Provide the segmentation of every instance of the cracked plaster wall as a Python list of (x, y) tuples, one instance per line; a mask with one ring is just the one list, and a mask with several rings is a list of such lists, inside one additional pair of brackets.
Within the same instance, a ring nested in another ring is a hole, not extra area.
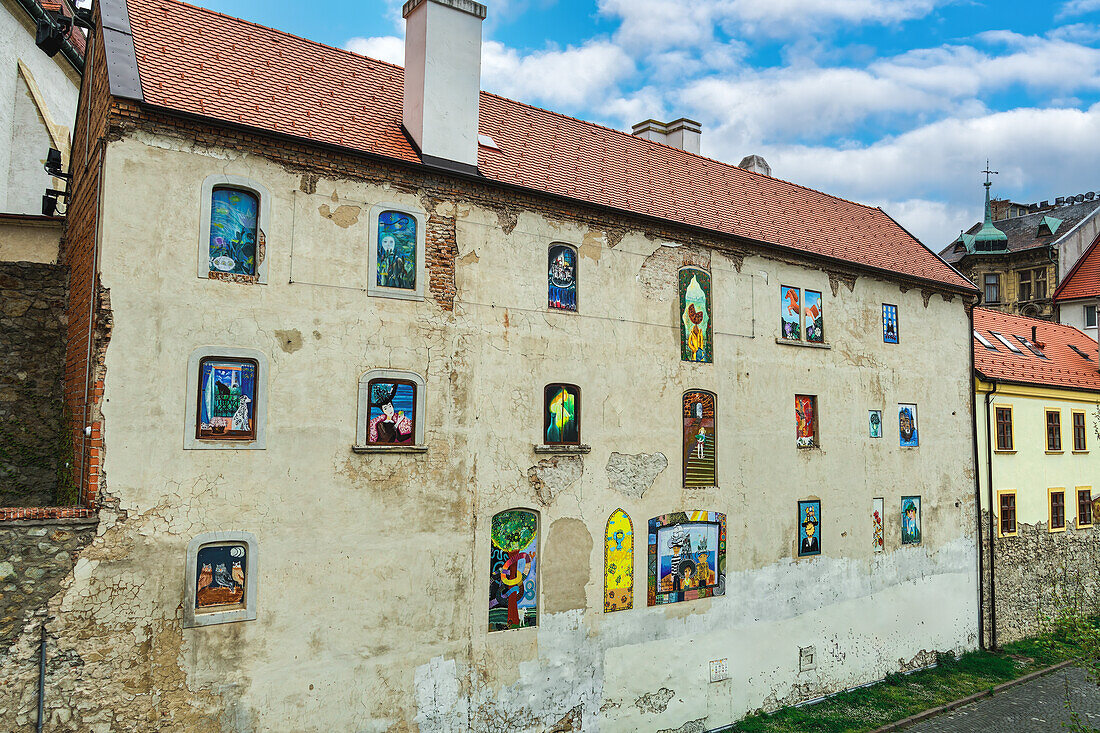
[[(863, 276), (831, 296), (828, 273), (754, 255), (708, 258), (715, 281), (715, 364), (683, 364), (679, 360), (674, 269), (704, 256), (609, 222), (607, 232), (532, 211), (518, 211), (506, 235), (497, 210), (433, 193), (319, 178), (304, 192), (301, 175), (256, 157), (134, 137), (111, 144), (106, 161), (102, 269), (115, 314), (104, 399), (106, 491), (119, 503), (51, 606), (54, 668), (48, 677), (49, 712), (80, 729), (264, 730), (569, 730), (682, 730), (720, 726), (759, 706), (771, 707), (880, 677), (935, 649), (973, 648), (976, 613), (969, 406), (969, 326), (963, 306)], [(262, 349), (271, 361), (266, 451), (183, 451), (186, 362), (193, 348), (210, 343)], [(371, 205), (382, 200), (426, 206), (430, 236), (456, 232), (453, 311), (431, 294), (423, 303), (366, 297), (366, 217), (339, 227), (319, 207)], [(273, 192), (268, 285), (249, 287), (195, 278), (201, 180), (215, 172), (261, 180)], [(712, 509), (728, 514), (727, 595), (656, 608), (645, 607), (647, 519), (681, 509)], [(260, 573), (257, 621), (192, 629), (181, 628), (185, 550), (195, 533), (229, 529), (257, 535)], [(540, 510), (543, 614), (538, 628), (486, 634), (489, 526), (492, 514), (518, 505)], [(354, 455), (357, 379), (375, 367), (419, 371), (427, 381), (426, 455)], [(582, 442), (592, 445), (587, 470), (541, 499), (529, 475), (539, 464), (542, 388), (557, 380), (583, 388)], [(718, 393), (719, 488), (685, 491), (680, 480), (680, 395), (690, 387)], [(621, 505), (636, 530), (634, 610), (602, 614), (603, 530), (608, 515)], [(830, 351), (777, 346), (779, 282), (823, 291)], [(551, 240), (581, 245), (579, 314), (545, 311), (545, 250)], [(888, 509), (910, 492), (924, 496), (924, 546), (901, 548), (898, 524), (888, 514), (886, 554), (871, 553), (870, 499), (885, 495)], [(889, 410), (900, 401), (919, 404), (922, 447), (900, 450), (895, 428), (879, 441), (867, 439), (866, 409)], [(633, 492), (608, 486), (611, 456), (660, 453), (670, 464)], [(794, 561), (797, 499), (821, 496), (823, 555)], [(821, 449), (796, 451), (793, 394), (819, 394)], [(880, 303), (898, 303), (906, 329), (898, 346), (881, 344)], [(798, 645), (827, 650), (814, 673), (797, 673)], [(731, 679), (708, 685), (707, 660), (729, 657)], [(307, 263), (322, 285), (287, 282), (310, 252), (326, 254)], [(673, 692), (661, 711), (634, 702), (664, 688)], [(16, 645), (29, 676), (33, 640), (21, 638)], [(20, 698), (0, 691), (0, 709), (20, 709)], [(159, 244), (140, 259), (131, 253), (143, 241)], [(158, 217), (132, 217), (135, 207)]]

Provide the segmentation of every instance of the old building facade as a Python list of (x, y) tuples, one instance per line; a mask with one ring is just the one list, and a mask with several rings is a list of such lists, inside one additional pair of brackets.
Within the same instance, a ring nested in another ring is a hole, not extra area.
[[(252, 730), (700, 730), (930, 663), (936, 651), (972, 649), (979, 643), (970, 347), (972, 286), (879, 211), (666, 146), (477, 92), (481, 5), (459, 0), (408, 3), (407, 71), (170, 0), (101, 0), (77, 133), (65, 261), (72, 272), (66, 388), (82, 497), (100, 510), (100, 529), (49, 606), (45, 699), (49, 720), (79, 729)], [(0, 726), (26, 726), (36, 701), (37, 627), (28, 624), (1, 659)], [(242, 52), (256, 60), (256, 75), (227, 98), (218, 84)], [(432, 103), (448, 94), (444, 127)]]
[(1100, 372), (1096, 342), (1073, 327), (976, 308), (974, 342), (976, 373), (978, 442), (983, 521), (983, 591), (987, 645), (999, 645), (1040, 631), (1063, 608), (1093, 611), (1100, 593), (1100, 534), (1094, 531), (1094, 488), (1098, 466), (1096, 447), (1100, 414)]

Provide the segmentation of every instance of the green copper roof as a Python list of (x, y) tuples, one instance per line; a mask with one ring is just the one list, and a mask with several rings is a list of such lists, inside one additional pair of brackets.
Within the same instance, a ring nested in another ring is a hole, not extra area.
[(984, 226), (974, 236), (973, 248), (977, 251), (1006, 251), (1008, 239), (1006, 234), (993, 225), (992, 220), (990, 198), (990, 189), (991, 183), (987, 181), (984, 185), (986, 189), (985, 196)]
[(1049, 234), (1054, 235), (1061, 224), (1062, 220), (1058, 218), (1049, 216), (1044, 216), (1040, 223), (1039, 230), (1040, 228), (1039, 234), (1042, 235), (1044, 226), (1049, 230)]

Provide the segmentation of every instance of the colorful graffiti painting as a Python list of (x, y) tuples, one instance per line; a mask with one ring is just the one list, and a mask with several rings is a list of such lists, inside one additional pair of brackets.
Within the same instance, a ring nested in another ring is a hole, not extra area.
[(649, 549), (648, 606), (654, 606), (725, 594), (726, 550), (726, 515), (721, 513), (706, 511), (693, 511), (669, 514), (649, 519), (648, 543)]
[(798, 447), (803, 448), (816, 446), (817, 413), (816, 408), (816, 397), (809, 395), (795, 395), (796, 419), (796, 443)]
[(626, 512), (618, 508), (608, 519), (605, 530), (605, 584), (604, 613), (631, 609), (633, 604), (634, 556), (634, 545), (633, 524)]
[(574, 385), (564, 384), (550, 384), (544, 388), (544, 436), (546, 444), (578, 444), (580, 440), (579, 428), (580, 418), (580, 389)]
[(884, 343), (899, 344), (898, 317), (897, 305), (886, 304), (882, 304), (883, 339)]
[(244, 190), (231, 188), (216, 188), (212, 191), (209, 242), (209, 268), (211, 272), (244, 275), (256, 275), (256, 263), (259, 200), (255, 194)]
[(376, 264), (376, 278), (378, 286), (411, 290), (415, 290), (417, 273), (416, 249), (417, 241), (417, 219), (410, 214), (394, 211), (385, 211), (379, 214), (378, 221)]
[(369, 408), (367, 439), (370, 444), (410, 445), (415, 439), (416, 399), (416, 386), (412, 381), (398, 380), (373, 380), (368, 384)]
[(548, 251), (548, 304), (550, 308), (573, 311), (577, 311), (577, 257), (576, 252), (572, 247), (565, 245), (552, 245)]
[(899, 404), (898, 408), (899, 422), (899, 438), (900, 446), (905, 447), (919, 447), (919, 439), (917, 419), (917, 406), (914, 404)]
[(538, 515), (533, 511), (522, 509), (510, 509), (497, 514), (492, 518), (488, 626), (488, 630), (493, 631), (536, 626), (538, 621), (537, 604), (537, 567)]
[(873, 543), (873, 551), (880, 552), (884, 550), (884, 498), (873, 498), (872, 515)]
[(253, 440), (256, 436), (254, 413), (257, 364), (254, 360), (212, 357), (201, 359), (199, 366), (199, 387), (196, 433), (197, 438), (209, 440)]
[(710, 392), (698, 390), (684, 392), (682, 404), (683, 430), (683, 486), (691, 488), (708, 487), (717, 486), (716, 459), (717, 448), (716, 435), (716, 396)]
[(679, 270), (679, 300), (681, 320), (681, 361), (708, 363), (713, 362), (713, 332), (711, 302), (711, 276), (706, 271), (696, 268), (687, 267)]
[(804, 294), (803, 312), (804, 316), (804, 332), (806, 341), (812, 343), (824, 343), (825, 338), (824, 331), (822, 293), (816, 291), (806, 290)]
[(198, 550), (197, 557), (195, 607), (202, 610), (215, 609), (222, 610), (226, 606), (242, 605), (244, 601), (247, 567), (247, 555), (246, 548), (243, 544), (205, 545)]
[(781, 337), (790, 340), (801, 340), (801, 293), (799, 288), (781, 286)]
[(902, 544), (920, 544), (922, 539), (921, 520), (921, 496), (903, 496), (901, 502), (902, 520)]
[(798, 556), (803, 557), (819, 555), (821, 551), (820, 542), (821, 505), (819, 500), (806, 500), (798, 502), (799, 531)]
[(881, 410), (869, 410), (869, 436), (872, 438), (882, 438), (882, 415)]

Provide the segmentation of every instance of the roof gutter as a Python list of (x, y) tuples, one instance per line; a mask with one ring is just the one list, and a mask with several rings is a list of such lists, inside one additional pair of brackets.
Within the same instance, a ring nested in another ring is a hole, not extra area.
[[(664, 227), (673, 226), (695, 234), (711, 238), (730, 239), (733, 243), (774, 250), (825, 265), (856, 270), (874, 276), (966, 296), (974, 296), (980, 292), (976, 286), (964, 287), (920, 277), (901, 274), (895, 271), (854, 262), (779, 244), (719, 231), (566, 196), (493, 179), (480, 174), (465, 172), (450, 166), (435, 166), (428, 162), (418, 163), (293, 135), (190, 113), (142, 101), (142, 107), (177, 118), (287, 141), (337, 153), (346, 158), (350, 153), (358, 157), (416, 170), (426, 170), (464, 180), (562, 203), (578, 204), (622, 217), (626, 217)], [(952, 271), (967, 279), (951, 266)]]
[(1058, 390), (1062, 390), (1070, 392), (1082, 392), (1100, 394), (1100, 388), (1081, 386), (1054, 385), (1040, 382), (1031, 382), (993, 377), (986, 374), (975, 368), (974, 373), (984, 381), (994, 384), (1027, 387), (1033, 387)]
[[(77, 72), (82, 73), (84, 68), (84, 57), (67, 38), (62, 43), (60, 50), (65, 58), (74, 68)], [(52, 21), (47, 12), (40, 6), (36, 0), (15, 0), (23, 8), (37, 25), (41, 21)]]

